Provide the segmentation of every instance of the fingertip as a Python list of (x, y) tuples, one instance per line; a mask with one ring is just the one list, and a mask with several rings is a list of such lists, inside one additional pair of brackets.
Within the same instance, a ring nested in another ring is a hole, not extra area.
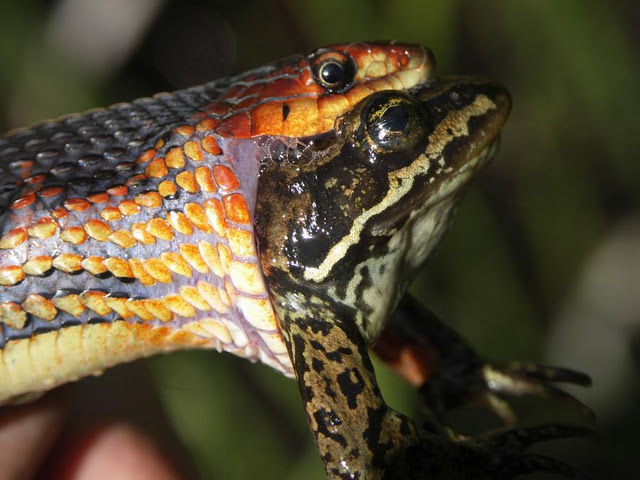
[(115, 478), (122, 480), (137, 480), (143, 478), (152, 478), (156, 480), (178, 480), (182, 479), (166, 454), (163, 453), (149, 436), (130, 424), (122, 423), (115, 423), (102, 426), (85, 433), (68, 442), (61, 451), (65, 457), (50, 467), (47, 478), (71, 480), (109, 480)]
[(2, 468), (2, 478), (9, 480), (29, 478), (38, 470), (40, 464), (51, 448), (63, 425), (66, 414), (68, 402), (68, 395), (64, 389), (52, 392), (35, 402), (27, 404), (3, 407), (0, 411), (0, 464)]

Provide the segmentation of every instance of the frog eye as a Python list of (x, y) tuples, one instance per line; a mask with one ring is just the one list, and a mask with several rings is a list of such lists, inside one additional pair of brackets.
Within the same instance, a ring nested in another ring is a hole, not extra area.
[(316, 82), (326, 90), (331, 93), (340, 93), (345, 91), (352, 86), (356, 69), (355, 62), (350, 56), (340, 52), (334, 51), (324, 51), (312, 56), (311, 65), (313, 76)]
[(368, 106), (362, 110), (362, 120), (369, 145), (372, 150), (384, 153), (401, 152), (411, 150), (424, 140), (426, 135), (426, 121), (425, 114), (415, 101), (399, 92), (381, 92), (372, 98)]

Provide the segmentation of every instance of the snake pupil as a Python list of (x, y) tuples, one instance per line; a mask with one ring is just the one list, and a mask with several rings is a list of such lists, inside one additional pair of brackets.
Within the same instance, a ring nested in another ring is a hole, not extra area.
[(344, 66), (336, 62), (329, 62), (322, 66), (320, 72), (320, 76), (324, 82), (330, 85), (334, 85), (342, 81), (344, 73)]

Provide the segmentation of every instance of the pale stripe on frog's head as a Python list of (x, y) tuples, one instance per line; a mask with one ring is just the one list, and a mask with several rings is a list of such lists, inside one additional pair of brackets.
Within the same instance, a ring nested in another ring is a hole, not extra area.
[[(285, 272), (290, 279), (314, 291), (319, 284), (337, 301), (357, 310), (363, 334), (373, 339), (413, 274), (420, 268), (446, 228), (452, 210), (465, 186), (481, 166), (495, 154), (500, 130), (510, 111), (510, 97), (502, 86), (469, 78), (453, 77), (435, 81), (409, 91), (384, 91), (370, 95), (338, 119), (332, 133), (305, 141), (309, 146), (296, 162), (266, 162), (260, 180), (256, 216), (263, 268), (267, 277), (275, 271)], [(278, 195), (267, 193), (278, 184)]]

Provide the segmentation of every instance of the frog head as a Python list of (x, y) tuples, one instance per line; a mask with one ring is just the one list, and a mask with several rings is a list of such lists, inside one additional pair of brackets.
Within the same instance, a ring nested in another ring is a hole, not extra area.
[(263, 272), (273, 296), (277, 297), (291, 291), (323, 300), (351, 312), (363, 337), (369, 342), (374, 341), (412, 278), (421, 267), (447, 227), (455, 206), (469, 182), (496, 153), (500, 130), (509, 115), (511, 101), (508, 93), (501, 85), (465, 77), (448, 77), (405, 91), (388, 90), (375, 93), (358, 102), (352, 109), (338, 118), (332, 131), (319, 136), (297, 139), (293, 149), (289, 141), (284, 148), (270, 148), (275, 154), (264, 160), (259, 180), (255, 221)]

